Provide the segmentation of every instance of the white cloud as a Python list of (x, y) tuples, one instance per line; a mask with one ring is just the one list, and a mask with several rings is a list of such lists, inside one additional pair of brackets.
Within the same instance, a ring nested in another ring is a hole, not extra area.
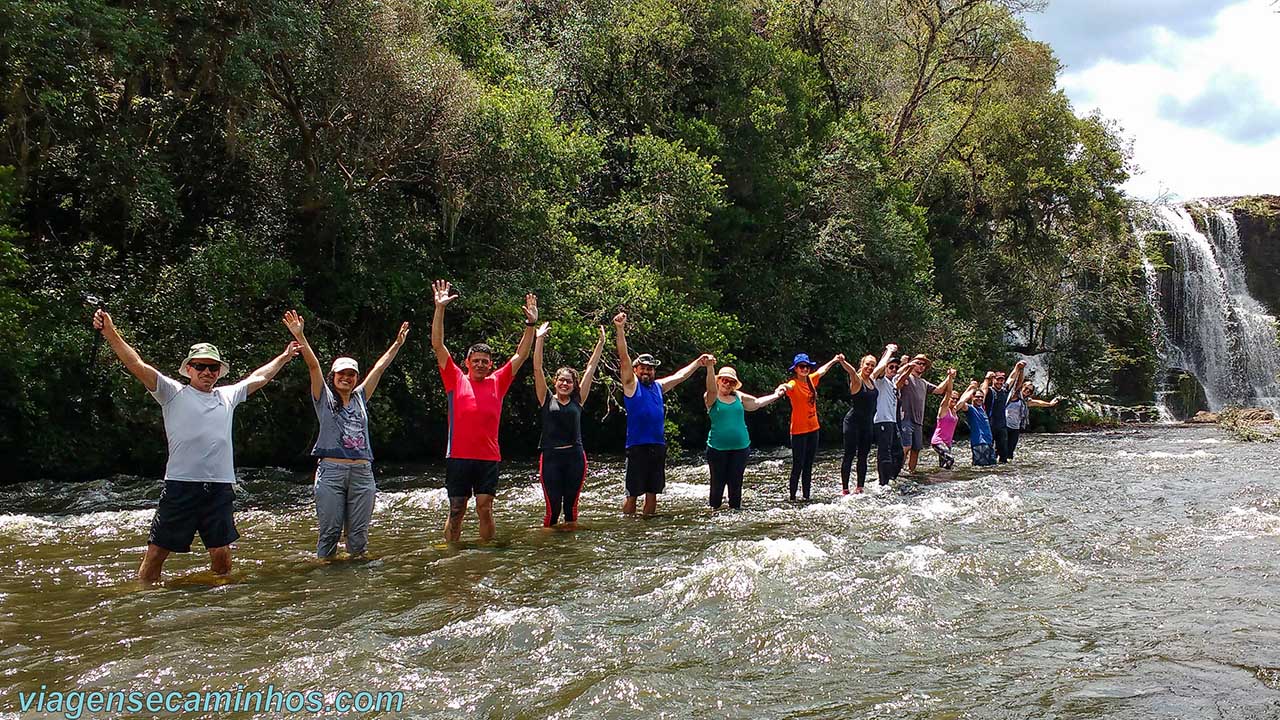
[(1096, 109), (1120, 124), (1126, 135), (1133, 138), (1136, 161), (1142, 172), (1125, 186), (1135, 196), (1151, 198), (1167, 190), (1183, 198), (1264, 193), (1280, 194), (1280, 127), (1280, 86), (1275, 39), (1280, 36), (1280, 16), (1269, 0), (1244, 0), (1218, 12), (1211, 21), (1181, 15), (1179, 23), (1152, 23), (1138, 27), (1147, 41), (1141, 53), (1114, 53), (1107, 50), (1109, 39), (1100, 37), (1090, 46), (1086, 31), (1060, 40), (1039, 33), (1056, 48), (1063, 43), (1080, 57), (1109, 57), (1061, 76), (1060, 83), (1081, 115)]

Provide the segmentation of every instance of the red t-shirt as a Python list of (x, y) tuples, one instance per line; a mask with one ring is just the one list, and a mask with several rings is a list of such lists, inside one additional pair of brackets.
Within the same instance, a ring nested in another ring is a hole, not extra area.
[(510, 361), (480, 382), (474, 384), (466, 373), (450, 357), (447, 365), (440, 370), (448, 401), (449, 433), (446, 458), (501, 461), (498, 439), (499, 425), (503, 400), (513, 380), (512, 367)]

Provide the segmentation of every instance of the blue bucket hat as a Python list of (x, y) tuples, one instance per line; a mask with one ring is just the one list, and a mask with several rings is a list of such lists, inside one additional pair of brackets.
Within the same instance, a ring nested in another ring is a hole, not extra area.
[(797, 366), (802, 364), (810, 366), (812, 368), (818, 365), (812, 361), (806, 353), (797, 353), (795, 356), (789, 370), (793, 372)]

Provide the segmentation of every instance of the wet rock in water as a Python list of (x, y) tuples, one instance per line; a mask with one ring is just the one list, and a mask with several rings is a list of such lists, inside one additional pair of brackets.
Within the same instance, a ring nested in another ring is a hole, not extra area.
[(1213, 424), (1219, 422), (1219, 417), (1217, 413), (1205, 411), (1200, 411), (1186, 421), (1190, 423), (1205, 424)]
[(1090, 395), (1081, 395), (1079, 399), (1079, 405), (1089, 412), (1104, 420), (1121, 423), (1155, 423), (1161, 420), (1160, 409), (1154, 404), (1147, 404), (1127, 405), (1119, 404), (1112, 398), (1106, 396)]

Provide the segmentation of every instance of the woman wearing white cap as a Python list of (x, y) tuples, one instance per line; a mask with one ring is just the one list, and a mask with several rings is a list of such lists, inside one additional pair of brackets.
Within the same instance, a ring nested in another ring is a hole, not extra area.
[(782, 397), (786, 393), (781, 386), (773, 393), (758, 398), (740, 391), (741, 383), (734, 368), (726, 366), (714, 373), (714, 358), (710, 357), (706, 363), (707, 373), (704, 400), (711, 423), (707, 441), (707, 457), (711, 480), (709, 502), (711, 508), (717, 509), (722, 505), (726, 485), (728, 489), (730, 509), (740, 509), (743, 479), (749, 452), (750, 441), (744, 413), (761, 409)]
[(330, 559), (336, 552), (337, 544), (345, 527), (348, 555), (360, 555), (366, 550), (368, 526), (373, 512), (376, 489), (372, 467), (367, 404), (382, 376), (406, 340), (409, 328), (408, 322), (402, 323), (396, 339), (360, 383), (358, 363), (350, 357), (338, 357), (332, 364), (327, 383), (318, 361), (303, 332), (304, 320), (291, 309), (284, 315), (284, 323), (300, 345), (310, 373), (311, 396), (319, 424), (319, 433), (311, 454), (319, 459), (314, 488), (319, 528), (317, 557)]

